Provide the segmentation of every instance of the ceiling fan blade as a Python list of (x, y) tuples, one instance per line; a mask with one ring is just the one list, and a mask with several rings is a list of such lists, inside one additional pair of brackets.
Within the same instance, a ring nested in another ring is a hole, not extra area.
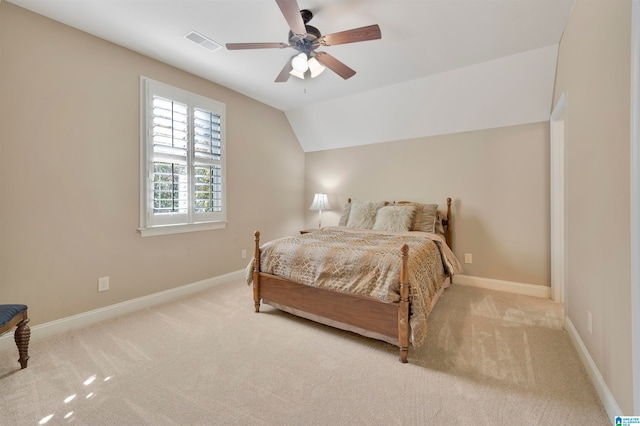
[(357, 73), (352, 69), (326, 52), (317, 52), (315, 57), (320, 63), (330, 69), (337, 74), (346, 80)]
[(271, 43), (267, 42), (263, 43), (257, 42), (259, 43), (226, 43), (226, 48), (229, 50), (257, 49), (274, 48), (285, 48), (290, 46), (285, 43)]
[(381, 32), (378, 24), (367, 26), (326, 35), (321, 38), (321, 44), (325, 46), (331, 46), (350, 43), (359, 42), (377, 39), (381, 39)]
[(290, 74), (290, 72), (293, 68), (292, 64), (291, 59), (289, 59), (275, 80), (275, 82), (284, 82), (288, 81)]
[(300, 12), (300, 9), (296, 0), (276, 0), (276, 4), (277, 3), (283, 15), (291, 30), (294, 34), (299, 35), (306, 36), (306, 28)]

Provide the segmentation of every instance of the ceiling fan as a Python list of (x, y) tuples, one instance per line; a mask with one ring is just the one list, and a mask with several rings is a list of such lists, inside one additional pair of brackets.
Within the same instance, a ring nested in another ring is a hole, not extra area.
[(286, 82), (291, 74), (304, 79), (304, 73), (309, 69), (312, 77), (317, 76), (327, 67), (344, 79), (352, 77), (357, 72), (352, 69), (328, 53), (315, 51), (321, 46), (330, 46), (372, 40), (381, 39), (381, 31), (377, 24), (367, 26), (344, 31), (323, 36), (318, 29), (306, 24), (314, 17), (310, 10), (300, 10), (296, 0), (275, 0), (290, 28), (288, 39), (289, 43), (271, 43), (267, 42), (249, 43), (226, 43), (226, 49), (234, 50), (280, 48), (293, 48), (299, 52), (287, 62), (274, 82)]

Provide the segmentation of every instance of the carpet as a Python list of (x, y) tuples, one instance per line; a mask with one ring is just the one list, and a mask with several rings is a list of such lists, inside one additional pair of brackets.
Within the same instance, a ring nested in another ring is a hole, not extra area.
[(305, 320), (263, 305), (261, 314), (254, 313), (251, 288), (240, 282), (222, 284), (198, 294), (31, 343), (29, 367), (20, 371), (16, 350), (0, 352), (0, 425), (68, 424), (95, 425), (515, 425), (611, 425), (568, 335), (563, 329), (563, 306), (543, 299), (457, 285), (446, 290), (431, 313), (427, 338), (423, 346), (409, 349), (409, 364), (399, 363), (397, 347)]

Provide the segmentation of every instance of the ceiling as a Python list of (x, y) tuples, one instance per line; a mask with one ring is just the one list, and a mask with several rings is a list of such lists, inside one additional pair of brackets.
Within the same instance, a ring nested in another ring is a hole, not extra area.
[(292, 48), (228, 51), (224, 47), (213, 52), (184, 38), (192, 29), (220, 44), (251, 42), (287, 42), (289, 27), (274, 0), (8, 0), (17, 5), (230, 88), (286, 113), (299, 138), (304, 139), (298, 130), (304, 128), (303, 118), (306, 107), (317, 111), (317, 106), (341, 99), (355, 99), (363, 94), (400, 84), (410, 84), (460, 69), (558, 44), (570, 14), (574, 0), (297, 0), (300, 8), (312, 10), (314, 16), (310, 23), (326, 34), (378, 23), (382, 34), (382, 39), (321, 48), (358, 72), (351, 79), (344, 80), (329, 70), (314, 79), (300, 80), (292, 76), (286, 83), (274, 83), (275, 78), (295, 52)]

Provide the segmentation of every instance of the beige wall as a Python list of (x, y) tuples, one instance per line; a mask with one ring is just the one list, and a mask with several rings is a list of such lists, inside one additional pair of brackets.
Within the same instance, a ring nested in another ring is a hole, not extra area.
[[(632, 415), (633, 409), (631, 346), (630, 228), (630, 78), (631, 2), (626, 0), (608, 1), (593, 1), (577, 0), (560, 45), (554, 102), (565, 92), (567, 97), (567, 120), (566, 161), (568, 232), (567, 248), (568, 258), (568, 315), (624, 414)], [(593, 314), (593, 334), (587, 331), (587, 310)]]
[[(454, 227), (454, 252), (462, 262), (465, 253), (473, 254), (473, 264), (463, 264), (466, 275), (546, 286), (550, 286), (549, 150), (549, 123), (539, 123), (349, 148), (306, 153), (306, 207), (311, 204), (313, 193), (320, 191), (328, 193), (333, 210), (323, 214), (323, 225), (337, 225), (340, 209), (348, 197), (363, 200), (407, 200), (438, 203), (442, 208), (446, 208), (446, 197), (453, 197)], [(307, 211), (306, 226), (317, 226), (317, 213)]]
[[(254, 229), (260, 229), (268, 239), (292, 233), (303, 226), (304, 155), (283, 113), (230, 90), (27, 11), (4, 1), (0, 6), (0, 301), (28, 304), (34, 325), (243, 269), (248, 261), (240, 257), (242, 248), (251, 253)], [(139, 79), (142, 75), (227, 103), (227, 152), (228, 226), (222, 230), (143, 238), (137, 231), (139, 219)], [(111, 291), (97, 293), (97, 277), (110, 276)]]

